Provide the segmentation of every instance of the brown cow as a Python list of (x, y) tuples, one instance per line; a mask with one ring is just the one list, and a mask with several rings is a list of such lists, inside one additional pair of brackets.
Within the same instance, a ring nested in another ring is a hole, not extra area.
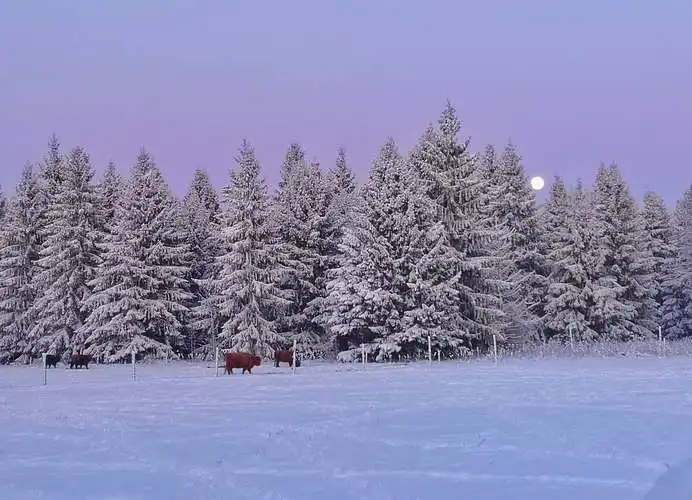
[(226, 354), (225, 373), (233, 374), (233, 368), (241, 368), (244, 375), (246, 371), (251, 374), (251, 371), (254, 366), (260, 366), (261, 362), (261, 358), (258, 356), (254, 356), (249, 353), (243, 352), (230, 352)]
[(70, 363), (70, 369), (76, 368), (80, 368), (83, 366), (88, 370), (88, 365), (92, 358), (90, 355), (76, 354), (71, 356)]
[[(291, 368), (293, 365), (293, 350), (276, 350), (274, 360), (275, 358), (275, 367), (279, 367), (279, 362), (287, 362)], [(300, 359), (296, 356), (296, 367), (300, 367), (301, 363)]]

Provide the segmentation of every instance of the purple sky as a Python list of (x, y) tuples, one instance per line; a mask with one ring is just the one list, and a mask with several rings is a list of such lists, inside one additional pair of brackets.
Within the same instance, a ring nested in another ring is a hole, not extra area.
[(362, 180), (381, 143), (391, 134), (406, 151), (431, 121), (436, 120), (448, 97), (456, 106), (475, 150), (511, 138), (523, 153), (527, 173), (591, 181), (600, 162), (618, 161), (636, 196), (652, 188), (672, 203), (692, 181), (692, 162), (686, 145), (692, 136), (692, 0), (668, 0), (659, 4), (646, 0), (345, 0), (341, 1), (127, 0), (100, 2), (69, 0), (36, 2), (4, 1), (0, 13), (0, 179), (6, 193), (12, 190), (26, 161), (41, 159), (51, 132), (56, 132), (66, 148), (82, 144), (89, 152), (99, 175), (110, 158), (128, 172), (141, 145), (151, 151), (176, 193), (183, 193), (196, 167), (206, 168), (216, 186), (224, 184), (242, 137), (254, 143), (269, 181), (274, 183), (287, 145), (297, 140), (326, 167), (332, 165), (338, 145), (345, 146), (352, 166)]

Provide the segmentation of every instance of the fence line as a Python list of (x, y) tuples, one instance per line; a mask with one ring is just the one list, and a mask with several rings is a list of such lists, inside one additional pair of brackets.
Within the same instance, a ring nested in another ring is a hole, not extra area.
[[(493, 360), (496, 364), (503, 359), (549, 359), (595, 357), (607, 358), (612, 357), (692, 357), (692, 339), (669, 340), (661, 339), (639, 340), (624, 342), (588, 342), (576, 341), (562, 343), (558, 342), (523, 344), (495, 344), (485, 353), (474, 353), (446, 360), (442, 358), (440, 350), (436, 352), (437, 362), (448, 361), (457, 363), (475, 359), (480, 360)], [(219, 375), (219, 354), (224, 351), (219, 349), (212, 364), (207, 361), (190, 361), (182, 360), (178, 363), (171, 363), (168, 358), (164, 362), (160, 360), (148, 360), (138, 361), (131, 359), (130, 380), (143, 380), (151, 377), (150, 368), (161, 365), (170, 366), (164, 373), (157, 373), (157, 379), (204, 378)], [(44, 354), (41, 364), (23, 365), (33, 372), (33, 367), (39, 368), (36, 378), (31, 377), (35, 382), (28, 384), (0, 384), (2, 388), (24, 387), (52, 385), (51, 378), (61, 385), (70, 381), (61, 376), (59, 383), (54, 376), (50, 375)], [(319, 364), (323, 363), (345, 366), (343, 365), (367, 363), (366, 346), (360, 348), (360, 355), (350, 363), (340, 363), (330, 359), (314, 360)], [(429, 350), (417, 359), (401, 360), (405, 362), (432, 362), (434, 354)], [(296, 367), (294, 361), (291, 373), (295, 374)], [(88, 381), (98, 383), (98, 378), (94, 379)], [(80, 376), (80, 382), (86, 382)], [(113, 369), (117, 370), (116, 365), (112, 365)], [(123, 375), (127, 381), (126, 371)]]

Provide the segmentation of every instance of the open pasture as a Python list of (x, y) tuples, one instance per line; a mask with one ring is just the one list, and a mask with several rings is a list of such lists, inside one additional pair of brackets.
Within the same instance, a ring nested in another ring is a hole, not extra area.
[(213, 363), (136, 364), (136, 381), (130, 365), (91, 365), (88, 370), (49, 369), (47, 386), (42, 386), (41, 367), (0, 367), (0, 499), (199, 499), (222, 498), (284, 499), (436, 499), (641, 500), (657, 478), (671, 465), (692, 456), (692, 360), (686, 357), (584, 359), (486, 361), (368, 365), (348, 365), (305, 361), (293, 377), (290, 368), (267, 362), (248, 375), (215, 375)]

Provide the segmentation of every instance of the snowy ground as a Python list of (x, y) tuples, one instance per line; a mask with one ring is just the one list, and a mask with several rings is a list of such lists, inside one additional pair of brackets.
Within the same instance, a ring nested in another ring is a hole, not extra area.
[(136, 382), (129, 366), (94, 366), (87, 370), (50, 369), (44, 388), (39, 367), (0, 367), (0, 499), (297, 499), (430, 499), (641, 500), (668, 465), (692, 457), (692, 362), (691, 358), (591, 359), (485, 362), (369, 366), (367, 367), (307, 363), (292, 377), (288, 367), (261, 366), (252, 376), (214, 376), (214, 370), (204, 364), (138, 365)]

